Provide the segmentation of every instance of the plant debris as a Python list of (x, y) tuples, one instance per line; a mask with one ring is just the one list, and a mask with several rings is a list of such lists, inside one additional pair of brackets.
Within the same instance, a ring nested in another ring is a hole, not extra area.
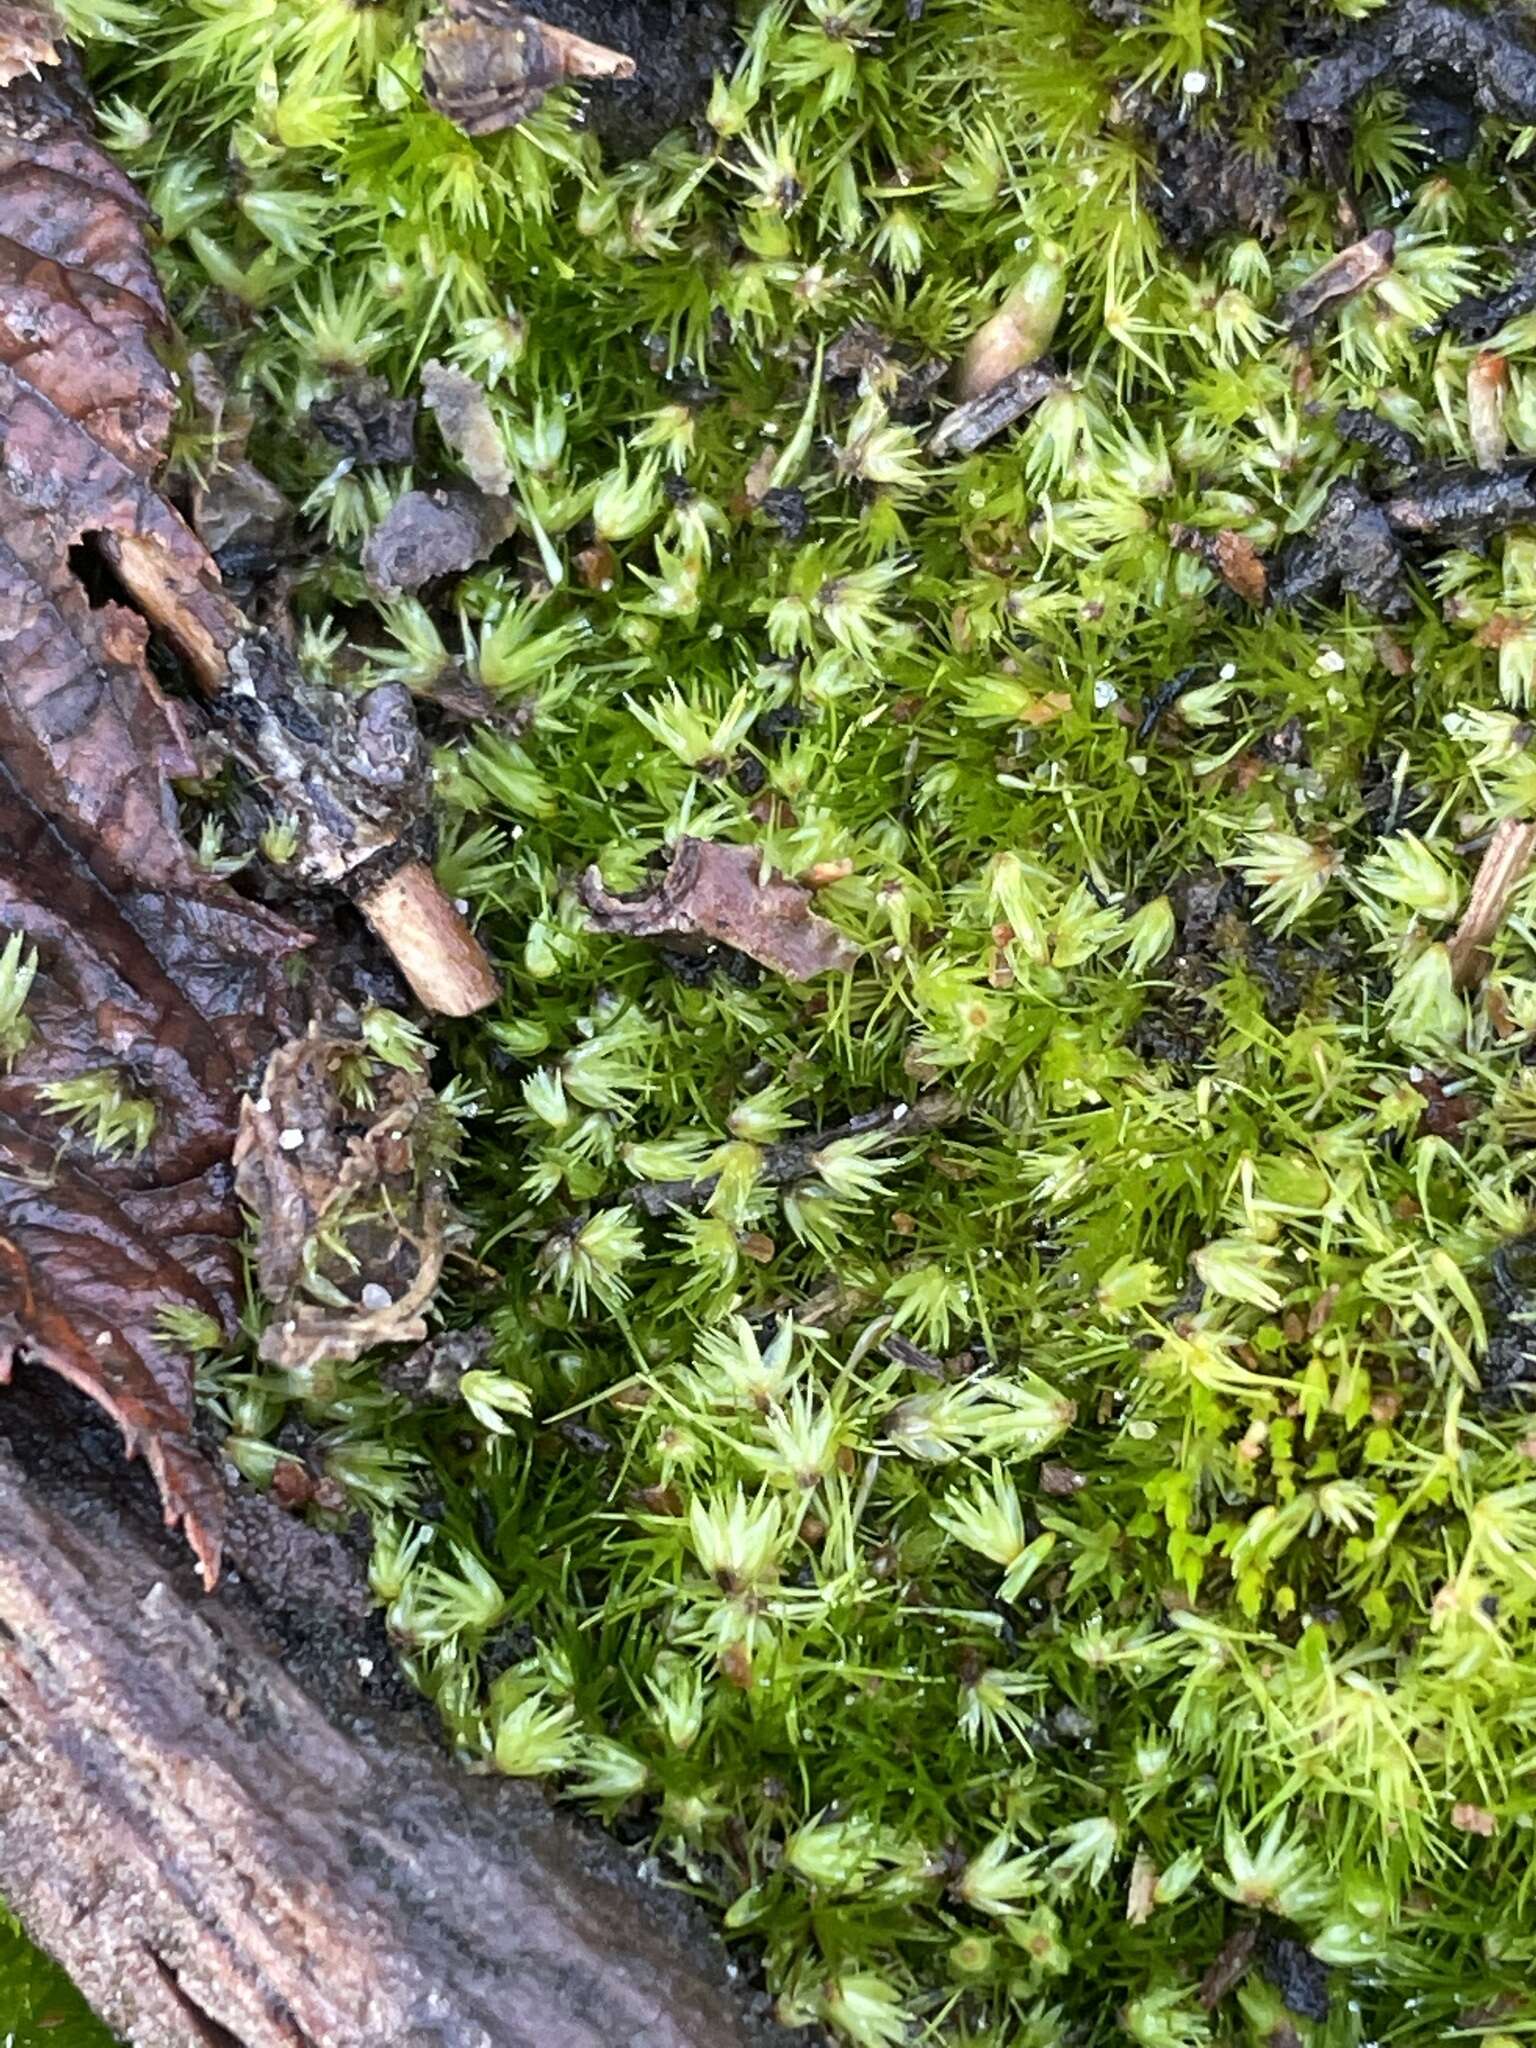
[(1386, 469), (1411, 470), (1419, 466), (1424, 458), (1419, 443), (1404, 429), (1380, 414), (1357, 407), (1341, 407), (1334, 417), (1335, 428), (1342, 438), (1369, 451)]
[(331, 396), (314, 400), (307, 417), (317, 432), (353, 463), (377, 466), (407, 465), (415, 459), (415, 426), (418, 408), (415, 398), (396, 398), (383, 378), (360, 375), (347, 380)]
[(510, 490), (514, 473), (484, 388), (460, 371), (432, 359), (422, 369), (423, 402), (435, 416), (444, 441), (460, 459), (476, 488), (492, 497), (505, 497)]
[(1484, 853), (1462, 917), (1447, 947), (1457, 985), (1464, 987), (1478, 984), (1488, 972), (1488, 948), (1499, 930), (1536, 853), (1536, 824), (1517, 819), (1505, 819), (1498, 825)]
[(1383, 11), (1369, 15), (1335, 53), (1322, 58), (1289, 97), (1284, 111), (1290, 120), (1315, 122), (1343, 117), (1369, 88), (1383, 83), (1411, 87), (1450, 73), (1466, 88), (1481, 111), (1524, 125), (1536, 123), (1536, 52), (1520, 25), (1516, 9), (1499, 5), (1483, 13), (1433, 0), (1401, 0)]
[(52, 6), (31, 6), (8, 0), (0, 9), (0, 89), (25, 76), (39, 76), (46, 68), (60, 65), (65, 31)]
[(551, 87), (571, 81), (633, 78), (634, 58), (557, 27), (501, 0), (444, 0), (441, 12), (425, 21), (420, 32), (424, 61), (424, 83), (428, 102), (468, 134), (481, 137), (515, 126), (539, 108)]
[(210, 1585), (217, 1576), (221, 1509), (218, 1481), (193, 1446), (191, 1362), (164, 1322), (177, 1309), (221, 1333), (236, 1326), (238, 1221), (227, 1166), (240, 1087), (287, 1017), (283, 957), (305, 941), (284, 921), (240, 899), (196, 864), (180, 833), (172, 779), (198, 780), (200, 767), (182, 720), (149, 673), (144, 622), (117, 602), (93, 603), (70, 552), (103, 531), (148, 536), (170, 556), (196, 562), (199, 545), (143, 480), (161, 457), (175, 394), (148, 341), (165, 315), (142, 242), (143, 203), (87, 134), (72, 72), (8, 86), (0, 103), (0, 153), (9, 163), (0, 194), (0, 357), (0, 927), (36, 964), (0, 1074), (0, 1377), (23, 1349), (97, 1398), (153, 1469), (170, 1519), (181, 1519)]
[(1397, 535), (1442, 544), (1476, 544), (1536, 517), (1536, 460), (1521, 460), (1492, 473), (1456, 466), (1423, 469), (1383, 500), (1384, 516)]
[(1287, 540), (1270, 567), (1269, 588), (1273, 604), (1286, 608), (1314, 605), (1343, 593), (1355, 597), (1371, 611), (1388, 620), (1408, 617), (1414, 604), (1406, 582), (1401, 551), (1389, 513), (1360, 485), (1347, 479), (1334, 485), (1309, 531)]
[(1059, 375), (1043, 364), (1026, 364), (951, 411), (929, 439), (928, 452), (935, 457), (964, 456), (974, 452), (1036, 408), (1059, 383)]
[(1257, 1953), (1258, 1968), (1265, 1979), (1275, 1988), (1286, 2008), (1296, 2016), (1320, 2023), (1327, 2021), (1331, 2013), (1330, 1970), (1307, 1946), (1276, 1923), (1264, 1926)]
[(1395, 252), (1395, 234), (1389, 229), (1377, 229), (1341, 251), (1290, 292), (1284, 303), (1280, 315), (1293, 334), (1307, 335), (1322, 313), (1333, 311), (1390, 272)]
[(812, 909), (814, 890), (767, 870), (761, 848), (707, 841), (685, 835), (676, 840), (665, 872), (656, 884), (626, 896), (609, 893), (595, 865), (581, 879), (581, 899), (598, 931), (630, 937), (666, 939), (670, 950), (691, 956), (706, 955), (716, 946), (727, 946), (795, 982), (807, 982), (824, 973), (847, 971), (858, 957), (858, 947)]
[(1465, 343), (1485, 343), (1491, 341), (1507, 324), (1536, 308), (1536, 243), (1527, 243), (1510, 251), (1511, 273), (1505, 285), (1491, 292), (1467, 295), (1452, 305), (1443, 316), (1442, 324)]
[(1227, 1939), (1201, 1981), (1198, 1994), (1199, 2005), (1207, 2011), (1213, 2011), (1238, 1986), (1250, 1968), (1259, 1945), (1260, 1931), (1255, 1924), (1236, 1929)]
[(388, 596), (413, 591), (436, 579), (478, 566), (515, 530), (516, 517), (507, 499), (465, 489), (410, 490), (400, 497), (370, 537), (363, 556), (363, 565), (373, 587)]
[(277, 1049), (268, 1063), (258, 1096), (243, 1100), (234, 1152), (236, 1191), (257, 1222), (257, 1279), (274, 1312), (259, 1348), (264, 1361), (299, 1372), (325, 1359), (344, 1363), (381, 1344), (423, 1342), (427, 1335), (425, 1316), (440, 1278), (448, 1227), (447, 1189), (437, 1103), (423, 1073), (396, 1065), (372, 1072), (365, 1043), (314, 1028)]

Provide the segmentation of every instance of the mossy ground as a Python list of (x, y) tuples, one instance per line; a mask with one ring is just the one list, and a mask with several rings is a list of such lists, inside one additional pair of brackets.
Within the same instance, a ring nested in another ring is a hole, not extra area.
[[(1352, 160), (1369, 219), (1399, 229), (1394, 270), (1300, 347), (1276, 319), (1281, 295), (1336, 250), (1335, 193), (1297, 188), (1278, 234), (1166, 247), (1128, 87), (1202, 114), (1229, 101), (1267, 16), (1222, 0), (927, 0), (794, 0), (746, 13), (744, 54), (698, 127), (610, 170), (560, 95), (509, 137), (471, 144), (422, 105), (413, 32), (421, 7), (318, 0), (73, 0), (121, 155), (153, 195), (179, 319), (261, 405), (255, 451), (314, 533), (295, 584), (307, 661), (430, 689), (457, 664), (521, 710), (515, 728), (442, 736), (443, 873), (506, 972), (499, 1012), (439, 1036), (441, 1071), (478, 1092), (459, 1185), (477, 1235), (449, 1313), (496, 1333), (476, 1402), (410, 1412), (367, 1365), (298, 1384), (215, 1359), (207, 1387), (253, 1475), (286, 1416), (377, 1516), (376, 1583), (413, 1669), (469, 1755), (548, 1780), (611, 1820), (716, 1909), (793, 2021), (824, 2020), (851, 2042), (1261, 2041), (1370, 2042), (1529, 2029), (1536, 1940), (1536, 1439), (1479, 1385), (1490, 1334), (1520, 1378), (1519, 1281), (1490, 1294), (1491, 1255), (1529, 1227), (1536, 1114), (1536, 936), (1523, 898), (1498, 939), (1489, 996), (1456, 994), (1443, 955), (1486, 831), (1536, 798), (1525, 713), (1536, 647), (1530, 537), (1432, 558), (1407, 620), (1250, 610), (1174, 532), (1235, 530), (1268, 552), (1358, 463), (1333, 416), (1366, 404), (1465, 460), (1470, 349), (1433, 330), (1536, 198), (1521, 136), (1488, 122), (1467, 164), (1436, 165), (1390, 94), (1358, 110)], [(529, 536), (428, 602), (374, 603), (356, 563), (404, 476), (345, 468), (303, 422), (308, 404), (363, 369), (406, 391), (434, 355), (483, 378), (519, 477)], [(678, 831), (758, 843), (785, 873), (838, 873), (819, 904), (865, 950), (856, 971), (808, 990), (725, 969), (680, 977), (654, 949), (589, 933), (573, 884), (589, 861), (624, 887)], [(860, 319), (915, 365), (952, 356), (1049, 243), (1066, 263), (1060, 387), (1024, 427), (962, 463), (928, 460), (895, 372), (856, 383), (822, 350)], [(916, 1141), (836, 1148), (787, 1190), (758, 1179), (762, 1146), (937, 1087), (959, 1094), (965, 1117)], [(1536, 453), (1536, 322), (1501, 336), (1512, 446)], [(709, 1209), (648, 1223), (621, 1200), (638, 1178), (721, 1174)], [(1196, 1990), (1224, 1942), (1266, 1914), (1258, 1962), (1213, 2012)], [(942, 1362), (929, 1377), (883, 1345), (892, 1329)], [(771, 471), (784, 521), (745, 502)]]

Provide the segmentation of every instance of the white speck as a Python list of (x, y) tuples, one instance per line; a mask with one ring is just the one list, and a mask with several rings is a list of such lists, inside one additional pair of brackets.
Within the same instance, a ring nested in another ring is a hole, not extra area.
[(1128, 757), (1126, 765), (1132, 773), (1140, 777), (1146, 774), (1148, 765), (1146, 755), (1136, 754)]
[(897, 1104), (894, 1108), (892, 1114), (892, 1122), (899, 1122), (905, 1119), (910, 1113), (909, 1107), (904, 1104)]
[(304, 1142), (304, 1133), (299, 1127), (287, 1127), (280, 1133), (278, 1142), (281, 1149), (291, 1152), (300, 1148)]
[(112, 1332), (103, 1329), (95, 1340), (96, 1347), (101, 1348), (110, 1345), (112, 1338)]
[(1111, 681), (1101, 678), (1094, 683), (1093, 695), (1096, 708), (1105, 709), (1119, 700), (1119, 692)]
[(264, 1094), (255, 1101), (254, 1106), (256, 1113), (264, 1115), (270, 1113), (271, 1105), (270, 1098)]
[(1237, 665), (1231, 661), (1222, 665), (1219, 671), (1219, 678), (1223, 681), (1229, 681), (1234, 680), (1237, 674)]
[(470, 904), (467, 898), (462, 896), (454, 899), (454, 909), (462, 916), (469, 912)]
[(1183, 75), (1181, 85), (1183, 92), (1192, 97), (1200, 96), (1207, 88), (1209, 83), (1208, 75), (1201, 69), (1192, 68)]
[(374, 1660), (368, 1657), (359, 1656), (356, 1660), (356, 1668), (360, 1677), (366, 1679), (372, 1675), (375, 1668)]
[(375, 1312), (384, 1310), (392, 1306), (392, 1298), (387, 1289), (376, 1282), (367, 1282), (361, 1290), (360, 1299), (363, 1309)]
[(1347, 666), (1346, 658), (1339, 650), (1325, 646), (1318, 654), (1316, 667), (1325, 673), (1336, 674), (1342, 672)]

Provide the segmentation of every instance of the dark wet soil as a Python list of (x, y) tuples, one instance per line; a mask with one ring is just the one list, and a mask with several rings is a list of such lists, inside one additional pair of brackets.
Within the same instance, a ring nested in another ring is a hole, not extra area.
[(599, 135), (609, 161), (627, 160), (645, 154), (669, 129), (696, 120), (707, 104), (715, 71), (732, 69), (738, 44), (732, 0), (542, 0), (537, 10), (542, 19), (633, 57), (637, 69), (633, 80), (598, 84), (585, 90), (587, 124)]

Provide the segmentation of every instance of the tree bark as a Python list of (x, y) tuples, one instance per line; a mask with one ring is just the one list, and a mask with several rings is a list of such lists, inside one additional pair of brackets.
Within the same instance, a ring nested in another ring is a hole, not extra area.
[(138, 1480), (110, 1468), (111, 1435), (72, 1397), (25, 1385), (0, 1408), (0, 1600), (0, 1892), (113, 2028), (137, 2048), (662, 2048), (759, 2048), (783, 2040), (677, 1895), (644, 1883), (634, 1862), (611, 1840), (553, 1812), (532, 1789), (470, 1774), (441, 1754), (398, 1676), (346, 1542), (309, 1530), (250, 1493), (233, 1502), (226, 1586), (203, 1595), (178, 1543), (147, 1522), (152, 1509)]

